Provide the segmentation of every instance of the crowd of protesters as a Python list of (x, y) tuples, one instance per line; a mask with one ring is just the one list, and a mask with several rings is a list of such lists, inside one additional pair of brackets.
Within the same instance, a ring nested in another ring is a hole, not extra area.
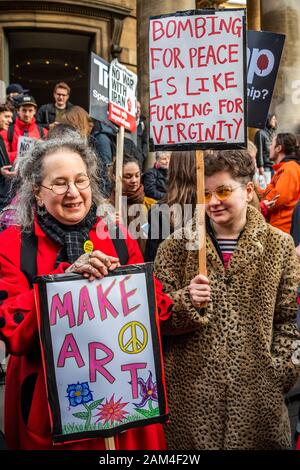
[[(7, 86), (7, 101), (0, 106), (0, 283), (0, 339), (4, 340), (9, 356), (5, 404), (5, 427), (7, 446), (12, 449), (52, 449), (50, 420), (38, 340), (38, 331), (32, 286), (22, 263), (23, 232), (30, 233), (38, 247), (32, 255), (36, 262), (36, 274), (78, 272), (91, 281), (101, 278), (120, 265), (154, 261), (156, 298), (161, 328), (170, 419), (168, 424), (148, 426), (122, 433), (115, 443), (118, 449), (208, 449), (289, 449), (293, 445), (285, 397), (299, 376), (300, 357), (297, 347), (300, 337), (297, 328), (297, 288), (300, 282), (300, 154), (298, 137), (291, 133), (277, 133), (277, 116), (269, 114), (265, 129), (258, 131), (246, 151), (208, 151), (205, 156), (205, 176), (206, 256), (207, 274), (199, 274), (196, 217), (196, 173), (194, 152), (157, 152), (154, 166), (147, 170), (148, 142), (147, 125), (138, 102), (136, 143), (126, 134), (122, 172), (122, 199), (126, 206), (121, 215), (116, 212), (116, 126), (108, 120), (95, 121), (76, 101), (68, 84), (61, 82), (54, 86), (53, 102), (39, 106), (33, 96), (18, 83)], [(96, 238), (96, 229), (106, 230), (112, 219), (122, 233), (126, 243), (120, 245), (110, 238), (104, 243)], [(103, 439), (92, 439), (79, 444), (66, 444), (63, 448), (104, 449)], [(92, 257), (82, 252), (82, 243), (87, 237), (95, 242)], [(32, 145), (25, 157), (20, 150), (24, 138), (31, 139)], [(24, 402), (23, 389), (29, 381), (30, 389)]]

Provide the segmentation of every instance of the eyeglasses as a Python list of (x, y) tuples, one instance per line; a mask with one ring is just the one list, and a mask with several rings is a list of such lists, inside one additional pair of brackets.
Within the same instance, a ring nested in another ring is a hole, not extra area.
[(205, 191), (205, 196), (204, 194), (205, 202), (205, 203), (209, 203), (214, 194), (219, 201), (223, 201), (230, 197), (233, 191), (238, 188), (245, 185), (241, 184), (233, 188), (230, 186), (224, 185), (219, 187), (214, 191), (210, 192), (206, 190)]
[(64, 195), (69, 191), (69, 187), (71, 183), (74, 184), (79, 191), (86, 189), (90, 186), (90, 178), (85, 176), (80, 178), (73, 182), (66, 182), (56, 183), (50, 186), (50, 187), (40, 184), (40, 186), (50, 190), (54, 192), (57, 195)]

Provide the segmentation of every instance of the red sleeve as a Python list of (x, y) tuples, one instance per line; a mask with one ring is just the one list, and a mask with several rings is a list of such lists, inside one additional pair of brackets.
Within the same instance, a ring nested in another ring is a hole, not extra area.
[[(7, 348), (7, 352), (14, 355), (23, 355), (29, 353), (36, 345), (38, 341), (38, 334), (37, 317), (33, 289), (30, 289), (29, 285), (25, 276), (15, 264), (4, 255), (0, 255), (0, 337), (5, 343)], [(68, 263), (60, 263), (58, 267), (49, 274), (62, 274), (69, 265)]]
[[(0, 133), (0, 134), (2, 137), (6, 147), (7, 153), (9, 157), (10, 163), (13, 163), (16, 157), (17, 152), (16, 151), (16, 150), (11, 151), (10, 149), (11, 147), (9, 142), (8, 141), (8, 131), (2, 130)], [(12, 150), (13, 148), (13, 142), (12, 144)]]
[(268, 213), (268, 209), (266, 205), (263, 201), (260, 201), (259, 205), (260, 203), (260, 206), (261, 212), (265, 219), (266, 217), (267, 219)]
[[(156, 299), (158, 314), (160, 321), (166, 321), (170, 316), (173, 303), (171, 299), (163, 292), (163, 287), (161, 282), (154, 276)], [(123, 226), (119, 226), (127, 239), (127, 243), (128, 251), (129, 255), (128, 264), (138, 264), (144, 262), (143, 257), (140, 251), (139, 246), (136, 240), (134, 240), (127, 230)]]

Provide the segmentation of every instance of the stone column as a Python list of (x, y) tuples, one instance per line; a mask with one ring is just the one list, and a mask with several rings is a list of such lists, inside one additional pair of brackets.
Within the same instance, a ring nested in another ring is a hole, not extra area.
[[(247, 29), (252, 30), (260, 30), (261, 28), (261, 14), (260, 10), (261, 6), (261, 0), (248, 0), (247, 3)], [(248, 138), (253, 141), (257, 129), (252, 128), (248, 128)]]
[(300, 133), (300, 4), (299, 0), (261, 0), (261, 29), (278, 33), (282, 33), (286, 35), (285, 44), (272, 101), (270, 111), (276, 113), (279, 125), (278, 127), (279, 131)]
[[(148, 51), (149, 47), (148, 37), (149, 21), (149, 16), (153, 16), (170, 13), (174, 13), (177, 11), (191, 10), (195, 9), (195, 0), (139, 0), (137, 3), (137, 33), (138, 75), (138, 96), (142, 106), (142, 114), (148, 117), (149, 95), (149, 55)], [(153, 156), (150, 156), (147, 163), (147, 167), (152, 166), (153, 162)]]
[(261, 28), (261, 21), (260, 6), (261, 0), (248, 0), (247, 3), (247, 21), (248, 29), (251, 30), (260, 30)]

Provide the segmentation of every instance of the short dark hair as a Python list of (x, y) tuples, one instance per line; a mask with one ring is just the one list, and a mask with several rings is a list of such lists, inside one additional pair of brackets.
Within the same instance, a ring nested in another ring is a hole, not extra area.
[(298, 153), (299, 151), (297, 136), (291, 133), (278, 133), (276, 137), (276, 145), (280, 145), (282, 148), (282, 150), (286, 156), (294, 155)]
[(11, 107), (6, 103), (2, 104), (0, 104), (0, 113), (7, 112), (9, 112), (13, 113), (13, 111)]
[(244, 183), (252, 181), (255, 173), (255, 165), (253, 160), (249, 154), (246, 150), (222, 150), (220, 151), (216, 151), (211, 154), (206, 154), (204, 160), (205, 176), (207, 177), (212, 176), (217, 173), (224, 171), (229, 173), (233, 179), (236, 179)]

